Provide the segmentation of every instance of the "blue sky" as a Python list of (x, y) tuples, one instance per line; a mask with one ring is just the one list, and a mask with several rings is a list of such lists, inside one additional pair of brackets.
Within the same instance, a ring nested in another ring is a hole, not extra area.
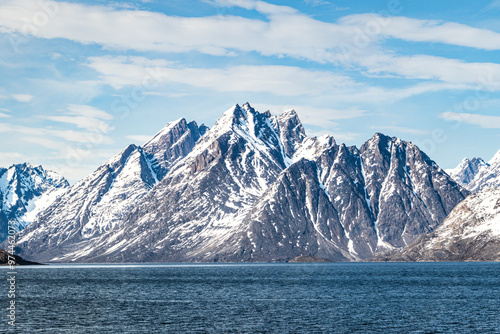
[(293, 1), (214, 0), (134, 1), (98, 1), (0, 0), (0, 167), (27, 161), (58, 171), (72, 182), (81, 179), (130, 143), (142, 144), (170, 121), (183, 117), (211, 126), (224, 111), (235, 104), (249, 102), (260, 111), (270, 110), (274, 115), (291, 108), (296, 109), (309, 135), (332, 134), (340, 142), (358, 146), (378, 132), (415, 142), (443, 168), (453, 168), (466, 156), (490, 159), (500, 148), (500, 1), (337, 1), (315, 0)]

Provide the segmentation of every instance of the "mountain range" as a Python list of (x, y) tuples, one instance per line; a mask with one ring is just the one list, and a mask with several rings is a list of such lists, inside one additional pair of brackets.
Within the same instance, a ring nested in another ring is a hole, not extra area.
[(0, 168), (0, 242), (4, 241), (8, 236), (9, 223), (16, 231), (20, 231), (33, 222), (38, 213), (50, 206), (57, 197), (62, 195), (69, 185), (67, 180), (53, 171), (45, 170), (40, 166), (35, 166), (27, 163), (13, 165), (8, 168)]
[(410, 244), (424, 233), (432, 232), (469, 193), (414, 144), (378, 133), (358, 148), (337, 143), (332, 136), (308, 137), (296, 112), (291, 110), (276, 116), (268, 112), (258, 112), (247, 103), (227, 110), (211, 129), (182, 119), (170, 123), (143, 146), (130, 145), (86, 178), (72, 186), (39, 214), (33, 222), (19, 234), (17, 253), (28, 259), (40, 262), (197, 262), (288, 261), (299, 256), (319, 257), (339, 261), (363, 260), (380, 251), (402, 248)]

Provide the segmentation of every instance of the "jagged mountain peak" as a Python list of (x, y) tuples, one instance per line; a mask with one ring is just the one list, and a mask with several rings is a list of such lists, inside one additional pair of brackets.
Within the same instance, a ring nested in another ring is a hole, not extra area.
[(280, 114), (277, 119), (277, 123), (279, 124), (279, 129), (281, 140), (283, 144), (285, 153), (288, 157), (292, 159), (304, 140), (307, 138), (305, 130), (300, 120), (298, 115), (295, 110), (291, 109)]
[(159, 141), (165, 136), (168, 136), (175, 127), (180, 128), (185, 127), (187, 126), (187, 122), (185, 118), (180, 118), (176, 120), (171, 122), (170, 122), (155, 135), (147, 142), (143, 145), (143, 147), (147, 147), (153, 145)]
[(185, 118), (181, 118), (169, 123), (161, 130), (149, 141), (142, 147), (151, 163), (152, 167), (159, 180), (163, 178), (174, 164), (182, 158), (189, 154), (200, 138), (208, 131), (208, 127), (202, 124), (199, 128), (195, 121), (187, 122)]
[(254, 153), (262, 157), (270, 157), (273, 164), (277, 165), (279, 169), (283, 168), (286, 164), (278, 132), (280, 130), (275, 127), (274, 117), (268, 112), (261, 113), (253, 108), (248, 102), (241, 106), (237, 104), (226, 110), (216, 122), (212, 128), (209, 128), (193, 149), (180, 164), (174, 172), (174, 174), (184, 176), (203, 170), (217, 163), (218, 159), (230, 154), (232, 160), (238, 156), (244, 159), (246, 164), (247, 154), (251, 153), (250, 160), (255, 160)]
[(495, 189), (500, 187), (500, 152), (499, 150), (487, 164), (482, 158), (472, 158), (474, 159), (464, 158), (456, 168), (446, 170), (447, 173), (458, 183), (472, 192), (478, 192), (485, 189)]
[(68, 187), (69, 183), (66, 179), (54, 171), (46, 170), (40, 165), (34, 165), (28, 162), (25, 163), (15, 164), (6, 169), (2, 168), (0, 171), (0, 191), (7, 191), (7, 187), (13, 183), (19, 181), (24, 185), (35, 189), (39, 192), (43, 192), (47, 186), (58, 188)]

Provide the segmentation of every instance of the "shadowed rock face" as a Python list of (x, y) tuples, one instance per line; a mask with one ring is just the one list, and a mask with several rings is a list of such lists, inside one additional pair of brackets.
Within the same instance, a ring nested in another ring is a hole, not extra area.
[[(128, 180), (120, 193), (123, 201), (130, 204), (119, 215), (110, 210), (115, 219), (112, 225), (95, 209), (99, 204), (88, 205), (89, 213), (70, 220), (62, 219), (68, 206), (62, 202), (47, 210), (37, 226), (23, 234), (19, 244), (24, 254), (43, 261), (126, 262), (194, 262), (287, 261), (302, 255), (345, 261), (366, 259), (378, 251), (406, 246), (423, 233), (432, 231), (468, 193), (459, 186), (427, 156), (411, 143), (377, 134), (360, 148), (338, 145), (331, 136), (307, 138), (296, 112), (290, 111), (278, 116), (258, 112), (249, 105), (237, 105), (225, 112), (210, 130), (193, 127), (182, 121), (173, 122), (142, 148), (132, 147), (124, 155), (138, 158), (115, 158), (126, 166), (139, 166), (124, 175), (142, 175)], [(83, 195), (74, 201), (74, 212), (81, 212), (82, 203), (112, 203), (106, 206), (115, 208), (117, 201), (102, 202), (125, 167), (107, 165), (91, 179), (108, 180), (103, 187), (92, 186), (100, 195), (94, 198), (88, 182), (79, 185)], [(91, 238), (81, 238), (82, 231)]]
[(458, 205), (454, 209), (440, 226), (431, 233), (422, 235), (412, 244), (401, 250), (377, 255), (371, 260), (378, 261), (500, 261), (500, 190), (489, 190), (471, 195)]

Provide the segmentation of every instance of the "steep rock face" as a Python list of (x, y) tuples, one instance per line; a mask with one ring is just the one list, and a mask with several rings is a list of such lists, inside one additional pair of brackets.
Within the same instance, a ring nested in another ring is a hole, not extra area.
[(276, 121), (279, 127), (280, 138), (283, 144), (285, 154), (289, 157), (293, 157), (300, 145), (306, 137), (305, 131), (295, 110), (291, 110), (283, 113), (278, 116)]
[(188, 123), (183, 119), (175, 122), (170, 123), (157, 135), (145, 145), (147, 152), (143, 148), (131, 145), (111, 159), (89, 176), (72, 186), (67, 192), (44, 211), (39, 214), (33, 224), (20, 235), (18, 246), (24, 251), (23, 256), (30, 258), (36, 257), (43, 260), (54, 258), (63, 261), (69, 261), (75, 257), (88, 254), (88, 250), (93, 248), (94, 243), (110, 233), (126, 216), (145, 195), (159, 182), (161, 175), (155, 174), (164, 172), (170, 164), (188, 153), (187, 150), (194, 145), (191, 141), (200, 136), (199, 128), (193, 123)]
[[(88, 225), (87, 239), (70, 239), (72, 228), (70, 222), (57, 226), (50, 212), (45, 220), (47, 228), (31, 229), (31, 235), (24, 234), (21, 255), (38, 261), (135, 262), (287, 261), (299, 256), (312, 256), (344, 261), (366, 259), (378, 251), (408, 245), (422, 233), (432, 231), (458, 203), (468, 194), (414, 144), (377, 134), (360, 148), (338, 145), (331, 136), (307, 138), (296, 112), (290, 111), (276, 117), (267, 112), (259, 113), (246, 104), (232, 107), (198, 140), (186, 156), (171, 159), (166, 163), (164, 151), (174, 152), (169, 144), (153, 154), (138, 149), (145, 160), (151, 157), (150, 170), (163, 165), (166, 174), (150, 192), (145, 191), (114, 224), (98, 233), (99, 224)], [(185, 129), (185, 134), (159, 135), (166, 138), (177, 138), (189, 147), (198, 134), (186, 124), (178, 120), (170, 129)], [(154, 139), (144, 146), (155, 144)]]
[(22, 230), (34, 220), (36, 214), (48, 206), (69, 187), (69, 182), (56, 173), (48, 170), (44, 170), (42, 166), (34, 166), (28, 163), (12, 165), (9, 169), (0, 168), (0, 242), (6, 239), (8, 231), (8, 222), (11, 221), (18, 231)]
[(401, 250), (375, 256), (373, 260), (380, 261), (500, 261), (500, 190), (488, 190), (473, 194), (459, 204), (455, 208), (441, 225), (431, 233), (423, 235), (412, 244)]
[(245, 219), (246, 231), (231, 243), (238, 246), (233, 249), (224, 249), (219, 259), (233, 261), (258, 261), (262, 262), (277, 261), (288, 261), (304, 254), (332, 259), (338, 261), (345, 261), (353, 258), (347, 250), (348, 244), (344, 229), (341, 224), (338, 213), (331, 202), (326, 189), (319, 179), (319, 169), (315, 162), (302, 159), (283, 171), (278, 178), (254, 206), (252, 210)]
[(387, 137), (377, 133), (373, 138), (364, 144), (360, 149), (363, 162), (367, 196), (375, 220), (374, 224), (381, 241), (394, 247), (402, 247), (414, 241), (419, 235), (430, 231), (443, 221), (449, 212), (468, 195), (468, 192), (451, 180), (448, 175), (414, 144)]
[(180, 119), (170, 123), (142, 147), (149, 159), (153, 162), (152, 166), (155, 173), (158, 177), (158, 179), (162, 179), (166, 174), (170, 168), (175, 162), (184, 157), (192, 150), (198, 140), (206, 131), (205, 125), (198, 127), (195, 121), (189, 123), (183, 118)]

